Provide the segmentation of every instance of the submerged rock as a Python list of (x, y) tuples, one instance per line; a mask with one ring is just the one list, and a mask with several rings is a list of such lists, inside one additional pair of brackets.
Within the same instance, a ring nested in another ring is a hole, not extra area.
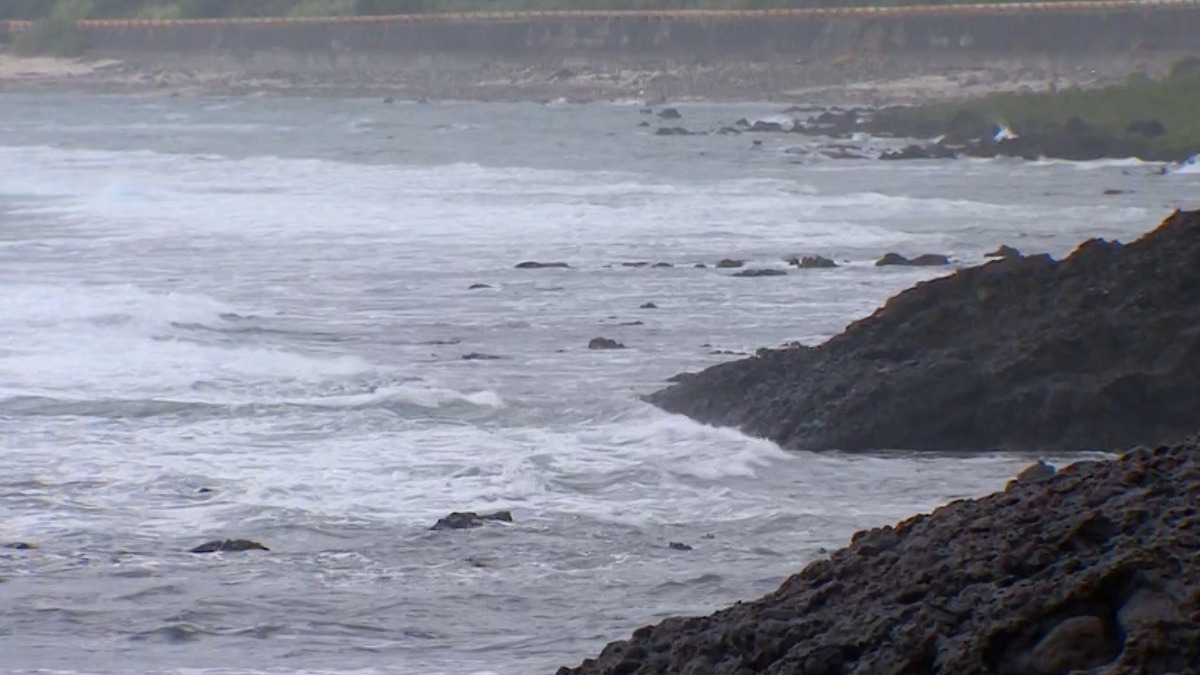
[(488, 284), (480, 283), (476, 283), (469, 286), (468, 290), (474, 290), (489, 289), (494, 288)]
[(758, 277), (764, 277), (785, 276), (788, 274), (785, 270), (770, 268), (757, 268), (753, 269), (748, 269), (740, 271), (732, 275), (734, 277), (751, 278)]
[(486, 353), (476, 352), (461, 355), (462, 360), (470, 361), (483, 360), (501, 360), (505, 357)]
[(839, 267), (834, 260), (820, 256), (808, 256), (798, 257), (794, 256), (787, 261), (790, 265), (795, 266), (801, 269), (813, 269), (836, 268)]
[(510, 511), (504, 510), (486, 514), (480, 514), (473, 512), (454, 512), (440, 519), (430, 529), (436, 531), (456, 529), (468, 529), (482, 526), (487, 522), (514, 522)]
[(12, 550), (17, 550), (21, 551), (34, 550), (38, 549), (37, 545), (25, 542), (14, 542), (12, 543), (4, 544), (1, 548)]
[(1200, 447), (1189, 445), (1136, 450), (1115, 461), (1081, 462), (1049, 478), (975, 500), (960, 500), (892, 526), (857, 533), (849, 546), (812, 563), (764, 598), (740, 603), (704, 617), (670, 619), (635, 631), (629, 639), (608, 644), (598, 658), (558, 671), (558, 675), (614, 675), (618, 673), (759, 673), (807, 675), (901, 673), (942, 673), (958, 675), (1028, 675), (1075, 672), (1168, 674), (1193, 672), (1200, 655), (1200, 629), (1195, 602), (1200, 595), (1200, 514), (1195, 497), (1200, 490)]
[(693, 547), (687, 544), (680, 542), (670, 542), (668, 546), (669, 549), (677, 551), (682, 551), (684, 552), (693, 550)]
[(570, 268), (570, 265), (564, 262), (548, 262), (527, 261), (516, 264), (516, 269), (536, 269), (559, 268)]
[(715, 264), (716, 268), (721, 269), (727, 269), (740, 268), (744, 266), (744, 261), (732, 259), (722, 259)]
[(626, 349), (625, 345), (611, 339), (602, 337), (597, 337), (588, 342), (588, 349), (593, 350), (605, 350)]
[(197, 554), (203, 554), (221, 552), (243, 552), (256, 550), (269, 551), (269, 548), (257, 542), (248, 540), (238, 539), (212, 540), (211, 541), (191, 549), (187, 552)]
[(655, 303), (651, 302), (646, 302), (641, 305), (638, 309), (656, 309), (659, 307)]
[(683, 383), (650, 395), (649, 402), (708, 424), (734, 426), (792, 449), (872, 449), (987, 450), (1001, 448), (1027, 449), (1129, 445), (1148, 439), (1174, 440), (1197, 426), (1196, 411), (1200, 409), (1200, 256), (1200, 211), (1174, 213), (1151, 233), (1128, 245), (1091, 239), (1061, 262), (1042, 254), (969, 268), (901, 292), (870, 316), (851, 324), (843, 333), (814, 348), (760, 351), (758, 357), (714, 366)]
[(950, 261), (947, 256), (939, 254), (923, 254), (911, 259), (893, 252), (889, 252), (874, 264), (877, 266), (940, 266), (949, 265)]
[(669, 107), (661, 110), (657, 113), (658, 117), (665, 119), (681, 119), (682, 115), (678, 109)]

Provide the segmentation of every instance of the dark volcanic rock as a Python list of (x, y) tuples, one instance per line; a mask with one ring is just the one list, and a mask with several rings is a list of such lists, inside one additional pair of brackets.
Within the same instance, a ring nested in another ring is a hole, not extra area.
[(984, 255), (988, 258), (1017, 259), (1023, 257), (1021, 251), (1013, 247), (1006, 245), (1001, 245), (994, 251)]
[(928, 159), (954, 159), (958, 156), (954, 150), (937, 144), (926, 146), (910, 145), (900, 150), (883, 152), (880, 156), (879, 160), (905, 160)]
[(788, 260), (789, 264), (802, 269), (813, 269), (836, 268), (839, 266), (831, 259), (820, 256), (810, 256), (796, 257), (794, 256)]
[(721, 259), (716, 265), (717, 268), (722, 269), (740, 268), (744, 266), (744, 261), (731, 259)]
[(489, 521), (513, 523), (513, 518), (510, 511), (505, 510), (487, 514), (478, 514), (474, 512), (454, 512), (440, 519), (430, 529), (435, 531), (455, 529), (468, 529), (482, 526)]
[(762, 599), (737, 604), (706, 617), (670, 619), (635, 631), (630, 639), (609, 644), (598, 658), (558, 675), (611, 675), (617, 673), (824, 675), (926, 674), (983, 675), (1038, 675), (1086, 671), (1103, 675), (1193, 673), (1200, 658), (1200, 555), (1200, 446), (1192, 445), (1136, 450), (1115, 461), (1081, 462), (1041, 482), (1023, 484), (978, 500), (961, 500), (898, 524), (855, 534), (851, 545), (811, 564)]
[(1061, 262), (1044, 255), (993, 262), (920, 284), (890, 299), (885, 306), (818, 347), (759, 351), (760, 357), (714, 366), (682, 384), (652, 394), (649, 402), (709, 424), (733, 426), (791, 448), (856, 450), (885, 448), (962, 450), (1013, 447), (1025, 449), (1128, 446), (1146, 439), (1174, 439), (1196, 428), (1200, 394), (1200, 213), (1176, 212), (1153, 232), (1128, 245), (1091, 239)]
[(527, 261), (516, 264), (516, 269), (535, 269), (558, 268), (570, 268), (570, 265), (564, 262), (545, 262)]
[(672, 550), (680, 551), (684, 551), (684, 552), (693, 550), (693, 547), (687, 544), (680, 542), (670, 542), (668, 547)]
[(588, 349), (593, 350), (605, 350), (626, 349), (625, 345), (611, 339), (602, 337), (592, 338), (588, 345)]
[(236, 539), (228, 539), (224, 540), (214, 540), (193, 548), (188, 551), (190, 553), (201, 554), (221, 552), (243, 552), (256, 550), (269, 551), (270, 549), (260, 543), (248, 540)]
[(893, 252), (886, 254), (874, 264), (877, 266), (942, 266), (950, 264), (950, 260), (946, 256), (938, 254), (923, 254), (911, 259)]
[(760, 277), (786, 276), (788, 274), (785, 270), (770, 268), (755, 268), (739, 271), (731, 276), (736, 277), (749, 278)]
[(496, 355), (477, 352), (474, 352), (462, 355), (461, 359), (469, 361), (482, 360), (502, 360), (503, 357)]
[(655, 303), (651, 302), (647, 302), (638, 307), (641, 309), (656, 309), (659, 307)]

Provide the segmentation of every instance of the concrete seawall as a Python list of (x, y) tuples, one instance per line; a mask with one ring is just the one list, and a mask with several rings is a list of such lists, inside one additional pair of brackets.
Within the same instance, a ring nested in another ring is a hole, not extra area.
[[(214, 52), (237, 53), (270, 51), (413, 55), (437, 53), (509, 57), (604, 54), (683, 56), (702, 59), (738, 55), (825, 56), (860, 52), (965, 51), (1001, 54), (1073, 54), (1195, 50), (1200, 29), (1200, 2), (1073, 2), (1029, 4), (743, 12), (576, 12), (508, 13), (308, 20), (94, 21), (82, 23), (86, 46), (97, 50), (127, 52)], [(8, 34), (27, 29), (26, 24), (6, 24)]]

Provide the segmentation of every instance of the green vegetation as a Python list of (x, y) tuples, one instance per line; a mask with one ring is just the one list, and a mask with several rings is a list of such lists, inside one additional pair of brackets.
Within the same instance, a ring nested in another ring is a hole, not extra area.
[[(1095, 89), (1071, 89), (1054, 92), (993, 94), (960, 103), (936, 104), (892, 111), (881, 124), (915, 135), (931, 136), (943, 133), (958, 135), (977, 133), (980, 124), (1002, 123), (1018, 131), (1035, 133), (1066, 128), (1074, 120), (1079, 120), (1095, 131), (1132, 150), (1130, 154), (1149, 159), (1180, 159), (1200, 153), (1200, 70), (1200, 60), (1188, 58), (1177, 63), (1168, 75), (1158, 80), (1135, 74), (1121, 84)], [(1137, 127), (1151, 121), (1161, 122), (1161, 128), (1149, 134)]]
[(466, 11), (591, 10), (755, 9), (833, 6), (878, 5), (945, 4), (974, 0), (0, 0), (0, 20), (44, 20), (63, 11), (86, 18), (209, 18), (230, 17), (372, 15)]

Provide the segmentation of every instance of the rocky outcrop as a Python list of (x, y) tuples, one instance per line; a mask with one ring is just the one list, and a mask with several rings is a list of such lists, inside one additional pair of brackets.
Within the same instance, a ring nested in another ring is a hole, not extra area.
[(803, 269), (814, 269), (837, 268), (838, 266), (834, 260), (820, 256), (802, 256), (804, 257), (793, 256), (786, 261), (791, 265)]
[(469, 529), (483, 526), (487, 522), (514, 522), (510, 511), (504, 510), (486, 514), (480, 514), (473, 512), (454, 512), (438, 520), (430, 529), (434, 531), (448, 530)]
[(957, 159), (957, 151), (940, 144), (922, 145), (913, 144), (901, 149), (883, 152), (878, 159), (887, 161), (896, 160), (939, 159)]
[(193, 548), (187, 552), (197, 554), (202, 554), (222, 552), (244, 552), (258, 550), (265, 551), (269, 551), (269, 548), (257, 542), (248, 540), (238, 539), (227, 539), (223, 540), (214, 540)]
[(1021, 251), (1013, 247), (1006, 245), (1000, 245), (996, 250), (986, 254), (985, 257), (990, 258), (1011, 259), (1024, 257)]
[(761, 349), (754, 358), (717, 365), (681, 383), (647, 397), (651, 403), (706, 423), (736, 427), (789, 448), (858, 450), (883, 448), (962, 450), (1106, 447), (1177, 438), (1196, 427), (1200, 392), (1200, 211), (1174, 213), (1151, 233), (1128, 245), (1091, 239), (1061, 262), (1044, 255), (996, 261), (918, 285), (892, 298), (883, 307), (820, 346), (781, 350)]
[(718, 261), (715, 266), (719, 269), (734, 269), (743, 267), (745, 263), (741, 260), (731, 259), (723, 259)]
[(886, 254), (874, 264), (877, 266), (942, 266), (949, 265), (950, 261), (947, 256), (939, 254), (923, 254), (911, 259), (896, 253), (891, 252)]
[(593, 350), (610, 350), (625, 349), (626, 347), (621, 343), (611, 339), (602, 337), (597, 337), (589, 341), (588, 349)]
[(1041, 481), (1015, 484), (1005, 491), (976, 500), (961, 500), (893, 526), (857, 533), (849, 546), (812, 563), (770, 595), (699, 618), (674, 618), (635, 631), (630, 639), (609, 644), (597, 659), (557, 671), (561, 675), (670, 674), (874, 675), (880, 673), (952, 673), (956, 675), (1063, 675), (1081, 670), (1096, 675), (1194, 673), (1200, 654), (1200, 497), (1200, 448), (1194, 442), (1179, 446), (1136, 450), (1115, 461), (1081, 462)]
[(740, 271), (732, 275), (734, 277), (749, 278), (781, 276), (787, 276), (787, 271), (773, 268), (752, 268)]

